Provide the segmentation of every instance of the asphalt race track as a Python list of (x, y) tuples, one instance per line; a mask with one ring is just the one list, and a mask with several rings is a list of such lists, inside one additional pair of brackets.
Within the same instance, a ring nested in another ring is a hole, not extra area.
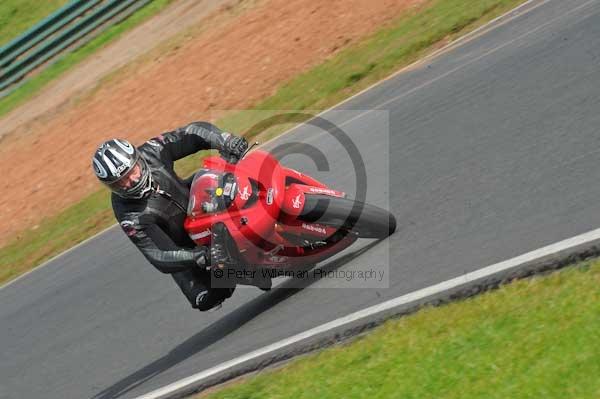
[[(191, 309), (170, 278), (155, 271), (116, 227), (60, 257), (44, 267), (0, 290), (0, 335), (3, 341), (0, 362), (0, 398), (131, 398), (344, 315), (378, 303), (599, 227), (600, 223), (600, 188), (597, 169), (600, 157), (600, 1), (554, 0), (530, 3), (528, 11), (423, 64), (409, 70), (342, 104), (341, 109), (355, 111), (322, 115), (342, 128), (359, 148), (367, 170), (368, 201), (391, 209), (400, 224), (396, 235), (361, 252), (351, 251), (340, 261), (322, 266), (343, 271), (378, 264), (390, 263), (389, 288), (322, 288), (342, 283), (322, 280), (308, 282), (305, 289), (275, 289), (267, 293), (251, 288), (240, 288), (219, 312), (199, 314)], [(283, 158), (284, 163), (320, 177), (335, 188), (355, 192), (353, 168), (330, 136), (318, 129), (303, 127), (268, 145), (302, 141), (319, 148), (328, 156), (331, 172), (316, 172), (311, 160), (299, 155)], [(280, 286), (289, 287), (289, 281), (277, 281)]]

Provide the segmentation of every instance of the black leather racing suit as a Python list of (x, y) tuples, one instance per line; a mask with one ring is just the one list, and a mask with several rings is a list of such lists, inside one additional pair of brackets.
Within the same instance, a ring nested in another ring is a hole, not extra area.
[[(147, 199), (126, 199), (112, 193), (112, 204), (115, 215), (125, 233), (148, 260), (152, 264), (161, 272), (171, 274), (174, 279), (194, 308), (206, 311), (231, 296), (233, 289), (221, 288), (209, 289), (210, 275), (196, 263), (201, 256), (209, 257), (207, 248), (197, 246), (189, 237), (183, 227), (188, 203), (190, 179), (186, 181), (179, 178), (174, 171), (174, 161), (204, 149), (213, 149), (222, 150), (224, 145), (223, 132), (215, 126), (207, 122), (195, 122), (176, 130), (164, 133), (146, 142), (138, 148), (141, 155), (147, 162), (151, 171), (154, 189)], [(205, 291), (206, 295), (199, 295)]]

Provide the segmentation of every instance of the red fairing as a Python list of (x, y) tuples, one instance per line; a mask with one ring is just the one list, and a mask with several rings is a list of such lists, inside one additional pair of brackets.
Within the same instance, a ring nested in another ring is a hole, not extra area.
[[(223, 187), (214, 188), (214, 178), (195, 178), (190, 191), (190, 209), (185, 223), (185, 227), (190, 237), (199, 245), (209, 245), (211, 236), (210, 228), (214, 224), (221, 222), (226, 225), (239, 250), (241, 259), (250, 265), (273, 268), (295, 268), (315, 264), (331, 256), (352, 244), (356, 240), (351, 234), (333, 243), (308, 247), (304, 244), (308, 239), (312, 242), (323, 240), (323, 242), (337, 232), (336, 228), (313, 223), (308, 223), (297, 219), (303, 209), (306, 196), (315, 194), (339, 197), (344, 197), (345, 193), (330, 188), (309, 176), (280, 165), (278, 160), (266, 152), (257, 150), (250, 153), (236, 165), (229, 164), (219, 157), (206, 158), (203, 165), (203, 172), (219, 176), (223, 179)], [(199, 202), (210, 203), (206, 198), (207, 191), (215, 194), (214, 206), (203, 205)]]

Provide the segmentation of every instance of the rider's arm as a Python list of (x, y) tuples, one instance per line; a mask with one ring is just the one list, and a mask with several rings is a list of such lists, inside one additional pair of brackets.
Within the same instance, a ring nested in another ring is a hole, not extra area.
[(215, 149), (221, 151), (224, 149), (226, 139), (229, 137), (229, 133), (224, 132), (214, 125), (208, 122), (194, 122), (170, 132), (166, 132), (150, 140), (147, 143), (158, 149), (162, 160), (165, 164), (170, 165), (175, 161), (202, 150), (209, 149)]
[(120, 225), (125, 233), (138, 248), (151, 264), (152, 264), (160, 271), (164, 273), (173, 273), (185, 270), (191, 267), (196, 267), (198, 263), (205, 255), (207, 251), (203, 247), (192, 250), (178, 247), (164, 231), (158, 225), (147, 220), (141, 223), (138, 218), (125, 216), (124, 218), (119, 218)]

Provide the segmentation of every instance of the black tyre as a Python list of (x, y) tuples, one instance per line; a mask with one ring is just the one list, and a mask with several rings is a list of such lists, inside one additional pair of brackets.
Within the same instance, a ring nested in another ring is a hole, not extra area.
[(307, 222), (316, 223), (341, 228), (357, 234), (360, 238), (372, 238), (383, 239), (394, 233), (396, 226), (396, 220), (393, 214), (388, 211), (375, 206), (344, 198), (340, 198), (322, 195), (311, 195), (305, 195), (305, 202), (304, 207), (299, 219)]

